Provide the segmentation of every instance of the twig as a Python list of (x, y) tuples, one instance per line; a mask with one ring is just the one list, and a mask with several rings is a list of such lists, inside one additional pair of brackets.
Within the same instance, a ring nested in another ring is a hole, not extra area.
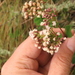
[(60, 26), (58, 25), (59, 28), (65, 37), (66, 37), (66, 35)]
[(62, 0), (58, 1), (59, 2), (55, 4), (58, 5), (64, 2), (66, 0)]
[(59, 28), (64, 35), (65, 37), (66, 35), (63, 30), (59, 27)]
[(27, 22), (32, 20), (34, 18), (30, 19), (29, 19), (23, 22), (22, 24), (27, 23)]
[(5, 0), (4, 1), (0, 3), (0, 7), (4, 4)]
[(75, 63), (71, 69), (70, 75), (72, 73), (75, 68)]

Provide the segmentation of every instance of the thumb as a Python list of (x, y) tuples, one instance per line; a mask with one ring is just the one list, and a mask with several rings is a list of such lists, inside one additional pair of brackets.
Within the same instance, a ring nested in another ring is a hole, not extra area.
[(58, 52), (58, 53), (55, 54), (51, 62), (49, 71), (48, 75), (69, 75), (70, 71), (71, 66), (70, 68), (72, 59), (75, 49), (75, 34), (72, 38), (68, 38), (61, 46)]

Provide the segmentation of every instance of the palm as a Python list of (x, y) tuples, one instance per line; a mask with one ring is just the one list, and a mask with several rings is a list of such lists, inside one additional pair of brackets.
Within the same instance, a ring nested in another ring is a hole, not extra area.
[[(26, 72), (27, 70), (29, 74), (26, 75), (40, 75), (42, 74), (47, 75), (48, 73), (50, 63), (50, 59), (53, 57), (51, 55), (43, 51), (42, 51), (38, 58), (35, 59), (35, 60), (28, 58), (26, 58), (26, 60), (27, 60), (31, 61), (29, 62), (24, 63), (26, 64), (26, 69), (24, 69), (25, 71)], [(24, 59), (25, 61), (25, 57)], [(28, 67), (27, 68), (27, 66), (28, 66)], [(30, 70), (29, 71), (29, 69), (30, 69)], [(35, 74), (33, 74), (33, 73), (34, 73)], [(26, 73), (25, 73), (25, 74), (26, 74)]]

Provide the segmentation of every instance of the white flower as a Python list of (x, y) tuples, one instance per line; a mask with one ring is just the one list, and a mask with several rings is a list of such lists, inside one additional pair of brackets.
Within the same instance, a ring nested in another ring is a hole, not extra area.
[(54, 21), (52, 22), (53, 26), (56, 26), (56, 21)]
[(47, 30), (44, 29), (43, 32), (43, 34), (47, 35), (45, 34), (47, 34)]
[(36, 40), (36, 44), (39, 44), (38, 40), (37, 42)]
[(41, 21), (40, 26), (42, 26), (46, 23), (44, 22), (42, 22)]
[(50, 53), (49, 49), (48, 51), (47, 49), (47, 53)]
[(29, 35), (32, 39), (37, 40), (37, 38), (34, 39), (35, 35), (34, 32), (38, 30), (37, 29), (33, 29), (35, 30), (29, 32)]
[(43, 42), (43, 46), (47, 46), (47, 43), (45, 42)]
[(50, 39), (50, 38), (48, 38), (47, 40), (49, 43)]
[(30, 30), (29, 35), (33, 40), (35, 36), (32, 30), (31, 32)]
[(46, 35), (50, 35), (49, 30), (48, 32), (47, 30)]
[(43, 10), (46, 11), (48, 9)]
[(31, 1), (29, 1), (29, 6), (32, 6), (33, 4), (33, 2)]
[(44, 11), (43, 13), (42, 11), (42, 17), (45, 15)]
[(54, 37), (53, 40), (54, 41), (57, 39)]
[(33, 32), (38, 30), (36, 29), (34, 29)]
[(26, 2), (23, 4), (26, 6), (28, 6), (28, 3)]
[(33, 15), (36, 15), (36, 12), (33, 12)]
[(45, 42), (48, 44), (49, 44), (49, 42)]
[(53, 46), (50, 46), (50, 49), (53, 49)]
[(33, 19), (32, 15), (30, 18), (31, 19)]
[(50, 50), (46, 47), (44, 47), (43, 49), (44, 51), (48, 51)]
[(58, 37), (60, 34), (60, 32), (57, 32)]
[(41, 35), (43, 35), (43, 32), (41, 31), (38, 33)]
[(41, 15), (42, 13), (42, 11), (38, 11), (38, 14)]
[(59, 49), (59, 47), (56, 47), (55, 53), (57, 53)]
[(56, 47), (53, 48), (56, 49)]
[(45, 42), (48, 38), (48, 36), (45, 36), (43, 39)]
[(60, 46), (62, 44), (60, 41)]
[(38, 47), (37, 43), (36, 45), (35, 43), (35, 47)]
[(36, 16), (39, 18), (42, 16), (38, 15)]
[(38, 45), (38, 49), (41, 49), (40, 45), (39, 47)]
[(54, 52), (52, 51), (50, 51), (50, 53), (52, 56)]
[(45, 26), (47, 30), (50, 30), (50, 27), (47, 25)]
[(64, 37), (63, 40), (66, 40), (68, 38)]
[(25, 15), (24, 18), (27, 19), (28, 19), (28, 15)]
[(35, 38), (33, 39), (36, 41), (39, 39)]

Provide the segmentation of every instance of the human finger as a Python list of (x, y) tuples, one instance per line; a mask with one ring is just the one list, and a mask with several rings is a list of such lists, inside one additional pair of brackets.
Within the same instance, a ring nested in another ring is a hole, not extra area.
[(59, 50), (54, 56), (51, 62), (48, 75), (55, 75), (56, 72), (56, 75), (69, 75), (71, 67), (71, 63), (73, 55), (75, 51), (75, 34), (72, 38), (68, 38), (61, 46)]

